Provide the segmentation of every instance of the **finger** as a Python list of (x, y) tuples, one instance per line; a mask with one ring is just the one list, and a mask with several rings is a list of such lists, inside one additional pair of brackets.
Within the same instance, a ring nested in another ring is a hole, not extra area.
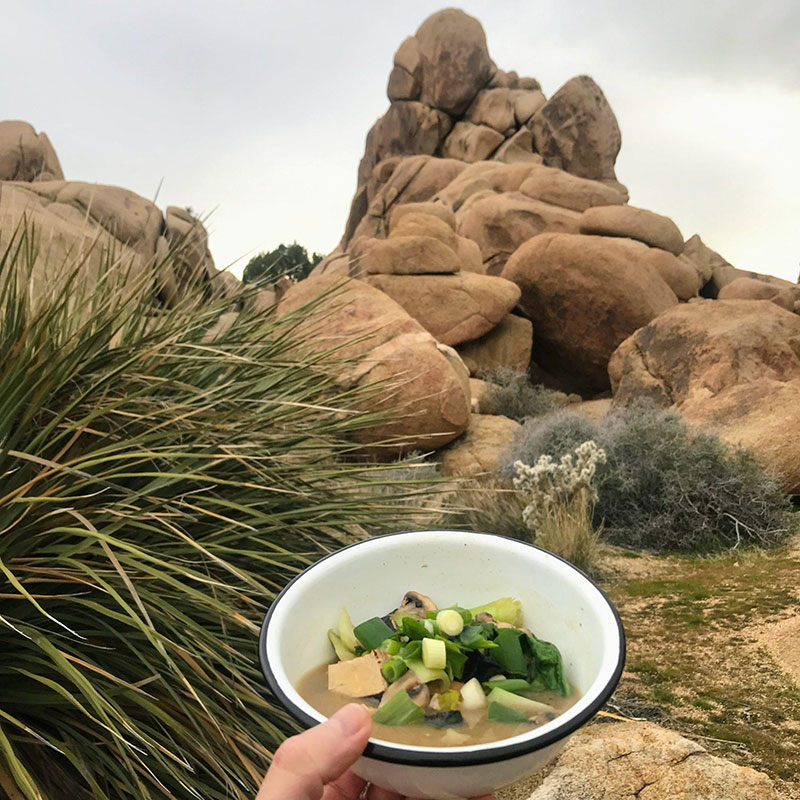
[(296, 736), (287, 739), (278, 749), (257, 796), (256, 800), (321, 800), (325, 786), (339, 778), (358, 758), (366, 746), (371, 730), (371, 717), (367, 710), (355, 704), (349, 704), (341, 709), (324, 723)]
[(357, 800), (367, 782), (349, 770), (339, 778), (326, 786), (323, 795), (322, 800)]
[(366, 800), (403, 800), (403, 796), (399, 794), (384, 788), (373, 785), (371, 785), (367, 793)]

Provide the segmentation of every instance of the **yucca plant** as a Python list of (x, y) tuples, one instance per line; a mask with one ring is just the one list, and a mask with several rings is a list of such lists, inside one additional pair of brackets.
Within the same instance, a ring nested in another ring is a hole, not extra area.
[(326, 357), (303, 357), (297, 319), (241, 313), (231, 327), (211, 342), (205, 334), (224, 310), (245, 305), (247, 298), (213, 299), (198, 285), (185, 287), (186, 301), (171, 309), (156, 307), (152, 271), (137, 272), (106, 254), (98, 275), (87, 269), (86, 254), (59, 268), (58, 290), (45, 297), (31, 295), (26, 286), (39, 252), (32, 231), (22, 230), (0, 250), (0, 792), (13, 800), (59, 800), (63, 798), (252, 798), (274, 747), (294, 725), (263, 687), (256, 656), (257, 627), (273, 596), (304, 566), (352, 536), (403, 526), (407, 514), (419, 514), (413, 482), (390, 496), (374, 491), (383, 473), (374, 465), (348, 460), (350, 433), (372, 422), (359, 393), (342, 390), (330, 379)]

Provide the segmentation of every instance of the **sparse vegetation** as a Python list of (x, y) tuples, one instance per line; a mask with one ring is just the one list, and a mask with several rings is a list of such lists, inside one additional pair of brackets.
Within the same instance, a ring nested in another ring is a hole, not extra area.
[(605, 540), (626, 547), (662, 551), (706, 552), (743, 545), (774, 546), (785, 540), (795, 528), (787, 514), (788, 504), (776, 481), (763, 471), (750, 453), (727, 446), (716, 436), (694, 430), (676, 415), (645, 402), (612, 412), (597, 425), (564, 410), (527, 420), (518, 432), (511, 449), (501, 465), (499, 474), (510, 479), (515, 461), (532, 464), (544, 453), (558, 459), (586, 439), (594, 439), (606, 452), (609, 460), (597, 473), (598, 500), (595, 509), (595, 524), (603, 524)]
[(522, 512), (523, 521), (532, 534), (533, 540), (537, 545), (563, 558), (586, 572), (593, 571), (597, 554), (599, 530), (594, 527), (592, 513), (597, 496), (594, 480), (597, 467), (606, 462), (606, 453), (592, 441), (586, 441), (556, 462), (548, 455), (542, 455), (533, 467), (519, 461), (514, 464), (517, 474), (513, 481), (514, 487), (522, 494), (527, 504)]
[(243, 272), (243, 282), (248, 283), (255, 283), (261, 285), (273, 283), (284, 275), (296, 282), (308, 276), (311, 271), (323, 258), (323, 254), (313, 253), (310, 257), (306, 248), (295, 242), (289, 245), (281, 244), (272, 251), (260, 253), (249, 260)]
[(527, 373), (508, 369), (480, 375), (481, 378), (499, 386), (492, 394), (492, 401), (495, 412), (520, 422), (532, 417), (538, 417), (564, 407), (567, 403), (566, 396), (562, 393), (551, 390), (541, 385), (532, 384)]

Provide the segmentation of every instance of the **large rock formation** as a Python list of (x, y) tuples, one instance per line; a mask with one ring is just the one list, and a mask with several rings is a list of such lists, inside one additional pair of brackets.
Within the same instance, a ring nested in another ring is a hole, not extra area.
[(378, 458), (390, 458), (409, 451), (437, 449), (464, 432), (469, 421), (470, 403), (466, 368), (455, 369), (451, 361), (458, 358), (454, 351), (444, 352), (429, 333), (386, 294), (360, 281), (329, 276), (317, 276), (302, 281), (288, 290), (277, 307), (277, 314), (282, 317), (315, 301), (314, 312), (301, 323), (312, 334), (306, 338), (318, 352), (332, 351), (340, 366), (336, 379), (345, 388), (380, 383), (368, 402), (369, 411), (388, 410), (390, 418), (382, 424), (354, 433), (354, 439), (372, 447), (365, 451)]
[(800, 317), (767, 300), (707, 300), (672, 308), (626, 339), (615, 352), (608, 365), (617, 404), (624, 404), (645, 396), (681, 412), (689, 420), (717, 432), (729, 442), (750, 448), (768, 469), (779, 476), (788, 492), (800, 493), (800, 375)]

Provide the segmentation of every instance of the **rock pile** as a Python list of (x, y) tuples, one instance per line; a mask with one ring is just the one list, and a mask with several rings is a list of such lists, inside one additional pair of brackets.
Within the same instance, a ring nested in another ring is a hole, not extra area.
[[(34, 232), (38, 240), (39, 251), (30, 276), (26, 277), (34, 298), (57, 290), (72, 265), (83, 262), (83, 269), (90, 280), (96, 280), (101, 271), (112, 265), (122, 280), (130, 282), (152, 276), (161, 303), (174, 305), (181, 296), (181, 287), (190, 281), (200, 281), (216, 291), (225, 292), (234, 277), (216, 270), (208, 246), (208, 235), (202, 223), (183, 208), (171, 206), (163, 213), (150, 201), (124, 188), (65, 180), (58, 158), (46, 134), (36, 132), (29, 123), (18, 121), (0, 121), (0, 239), (6, 243), (25, 228)], [(156, 269), (170, 252), (173, 256), (166, 267)], [(62, 267), (65, 275), (57, 274)]]
[[(626, 403), (646, 394), (685, 413), (688, 419), (713, 428), (731, 441), (751, 446), (791, 491), (800, 491), (800, 437), (780, 435), (786, 425), (799, 428), (796, 368), (773, 369), (772, 350), (797, 352), (796, 334), (789, 331), (800, 310), (800, 287), (777, 278), (735, 268), (694, 234), (687, 240), (669, 217), (628, 204), (628, 190), (616, 179), (615, 162), (622, 142), (617, 119), (599, 87), (586, 75), (571, 79), (548, 100), (536, 80), (498, 69), (490, 57), (481, 24), (460, 10), (448, 9), (432, 15), (398, 48), (388, 83), (389, 108), (368, 133), (350, 213), (339, 247), (316, 267), (315, 274), (356, 278), (388, 295), (438, 341), (456, 348), (473, 379), (507, 368), (525, 371), (550, 387), (588, 399)], [(730, 338), (720, 337), (715, 320), (725, 318), (733, 300), (749, 309), (729, 317), (744, 342), (753, 325), (773, 326), (773, 349), (751, 345), (746, 361), (753, 369), (731, 369), (723, 386), (710, 377), (722, 368), (697, 355), (698, 342), (715, 342), (712, 348), (726, 364), (735, 358)], [(484, 421), (474, 412), (464, 452), (478, 452), (481, 430), (494, 442), (510, 436), (511, 426)], [(473, 472), (466, 459), (453, 456), (458, 440), (443, 455), (444, 471)], [(671, 352), (676, 363), (662, 375), (659, 355)], [(781, 325), (769, 321), (782, 313), (786, 318)], [(689, 394), (673, 388), (692, 384)]]

